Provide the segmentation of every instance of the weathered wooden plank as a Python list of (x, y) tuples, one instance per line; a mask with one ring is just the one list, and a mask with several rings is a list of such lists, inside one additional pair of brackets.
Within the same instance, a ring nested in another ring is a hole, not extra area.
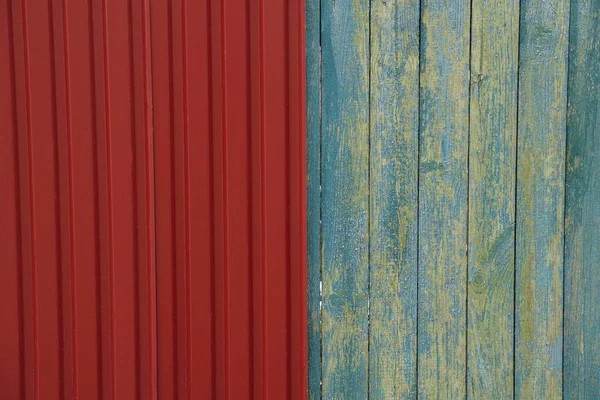
[(565, 133), (566, 129), (566, 92), (568, 0), (529, 0), (521, 2), (520, 21), (519, 92), (517, 182), (516, 268), (515, 397), (520, 398), (558, 398), (562, 397), (563, 257)]
[(322, 397), (327, 399), (350, 398), (367, 398), (368, 376), (368, 236), (369, 112), (369, 4), (367, 0), (337, 0), (322, 3), (322, 183), (322, 235), (323, 257), (322, 280), (322, 326), (323, 356)]
[(468, 397), (475, 399), (513, 399), (513, 344), (515, 197), (516, 142), (517, 130), (517, 104), (519, 4), (518, 0), (502, 1), (472, 0), (471, 35), (470, 137), (469, 160), (469, 236), (468, 260), (467, 387)]
[(600, 399), (600, 313), (598, 309), (600, 302), (600, 0), (572, 0), (571, 6), (568, 95), (569, 103), (567, 134), (565, 249), (565, 283), (564, 394), (566, 399)]
[(321, 179), (320, 163), (321, 129), (321, 60), (320, 37), (320, 0), (306, 0), (306, 67), (307, 129), (307, 206), (308, 290), (308, 376), (309, 398), (316, 400), (320, 399), (321, 361), (321, 323), (320, 300), (321, 264), (321, 197), (320, 193)]
[(419, 0), (397, 0), (383, 1), (373, 0), (371, 4), (371, 104), (370, 115), (371, 133), (370, 164), (370, 305), (369, 390), (371, 399), (416, 398), (417, 236), (419, 69)]
[(420, 113), (419, 209), (418, 316), (418, 383), (419, 397), (423, 399), (438, 398), (457, 399), (465, 397), (466, 359), (467, 213), (467, 199), (469, 83), (470, 2), (463, 0), (423, 0), (421, 4)]

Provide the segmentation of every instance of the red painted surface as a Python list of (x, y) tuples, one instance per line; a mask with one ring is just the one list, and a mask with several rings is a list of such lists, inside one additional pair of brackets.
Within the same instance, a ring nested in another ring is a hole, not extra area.
[(0, 253), (3, 259), (0, 277), (0, 387), (1, 399), (306, 399), (306, 331), (304, 79), (304, 5), (302, 0), (247, 1), (219, 0), (92, 0), (84, 1), (0, 0)]

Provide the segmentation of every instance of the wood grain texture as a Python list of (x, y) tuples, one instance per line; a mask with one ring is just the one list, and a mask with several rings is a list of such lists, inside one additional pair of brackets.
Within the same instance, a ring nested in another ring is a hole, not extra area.
[(419, 0), (392, 0), (388, 1), (371, 1), (371, 41), (370, 142), (370, 301), (369, 392), (371, 400), (416, 397), (417, 262), (418, 128), (419, 88)]
[(473, 0), (472, 5), (471, 34), (471, 62), (469, 160), (469, 229), (468, 268), (468, 318), (467, 333), (468, 353), (467, 392), (471, 399), (513, 399), (513, 347), (515, 187), (517, 112), (518, 45), (519, 0), (503, 1)]
[(365, 0), (340, 0), (334, 2), (330, 1), (322, 3), (322, 125), (322, 225), (323, 257), (322, 286), (323, 376), (322, 397), (329, 399), (356, 398), (367, 398), (368, 360), (368, 217), (369, 187), (368, 182), (369, 156), (369, 3)]
[(600, 219), (600, 135), (600, 0), (571, 0), (569, 71), (568, 90), (569, 107), (567, 131), (565, 250), (565, 279), (564, 398), (569, 399), (600, 399), (600, 313), (598, 309), (600, 300)]
[(466, 350), (467, 220), (469, 73), (469, 31), (470, 7), (467, 1), (424, 0), (421, 4), (420, 133), (419, 187), (418, 314), (418, 383), (419, 397), (423, 399), (439, 398), (456, 399), (465, 397)]
[(563, 261), (564, 172), (565, 155), (567, 38), (569, 0), (528, 0), (521, 2), (520, 23), (519, 94), (517, 182), (516, 271), (515, 394), (517, 398), (541, 398), (550, 399), (562, 397)]
[(306, 65), (307, 85), (306, 89), (307, 105), (307, 192), (308, 278), (308, 350), (308, 373), (309, 399), (320, 399), (321, 391), (320, 385), (321, 377), (321, 311), (320, 307), (321, 259), (321, 175), (320, 162), (321, 154), (320, 150), (321, 144), (321, 59), (320, 36), (320, 0), (306, 0)]

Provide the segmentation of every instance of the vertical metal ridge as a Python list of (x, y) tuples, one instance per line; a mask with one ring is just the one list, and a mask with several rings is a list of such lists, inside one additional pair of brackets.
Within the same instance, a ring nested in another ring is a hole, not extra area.
[(228, 177), (227, 136), (227, 75), (225, 70), (226, 64), (226, 42), (225, 9), (225, 0), (220, 0), (220, 33), (221, 45), (220, 49), (221, 89), (221, 100), (222, 106), (221, 111), (222, 125), (221, 127), (222, 175), (223, 229), (223, 285), (224, 311), (223, 315), (224, 325), (224, 360), (225, 364), (224, 379), (224, 396), (225, 400), (229, 400), (230, 386), (230, 366), (229, 362), (230, 352), (230, 313), (229, 304), (230, 300), (229, 289), (229, 239), (228, 196)]
[(255, 350), (256, 320), (254, 302), (255, 295), (254, 282), (254, 256), (255, 248), (254, 244), (255, 240), (254, 224), (254, 200), (253, 196), (254, 192), (253, 183), (253, 134), (254, 130), (253, 123), (253, 114), (254, 108), (252, 104), (253, 92), (252, 41), (253, 37), (252, 24), (252, 9), (251, 0), (246, 1), (246, 50), (248, 57), (248, 63), (246, 71), (246, 86), (248, 97), (247, 99), (246, 110), (248, 120), (247, 129), (247, 162), (246, 181), (248, 185), (247, 190), (247, 209), (248, 261), (248, 278), (247, 282), (248, 290), (249, 348), (249, 375), (248, 398), (252, 398), (256, 392), (256, 384), (255, 380), (256, 372), (256, 354)]
[[(305, 19), (305, 2), (301, 0), (296, 0), (296, 14), (291, 14), (290, 32), (296, 32), (291, 37), (289, 50), (295, 55), (291, 60), (295, 74), (295, 84), (294, 88), (296, 103), (296, 107), (289, 107), (298, 113), (297, 118), (296, 135), (297, 141), (293, 142), (295, 148), (290, 148), (290, 152), (296, 155), (295, 164), (297, 182), (292, 178), (292, 186), (297, 190), (291, 192), (297, 202), (290, 208), (290, 212), (298, 212), (294, 230), (298, 235), (294, 242), (298, 252), (296, 255), (298, 264), (296, 280), (298, 286), (289, 311), (290, 315), (294, 315), (294, 309), (300, 312), (293, 331), (297, 335), (291, 339), (296, 343), (292, 366), (295, 367), (292, 382), (292, 392), (297, 399), (305, 399), (308, 394), (308, 333), (306, 329), (308, 325), (308, 313), (307, 292), (308, 288), (307, 275), (307, 222), (306, 218), (307, 208), (306, 176), (307, 172), (306, 156), (306, 71), (304, 63), (306, 48)], [(290, 271), (294, 271), (293, 263), (290, 267)]]
[(107, 0), (101, 0), (101, 32), (103, 63), (103, 81), (104, 89), (103, 93), (104, 99), (104, 108), (103, 112), (105, 137), (104, 138), (104, 167), (106, 171), (106, 197), (107, 223), (106, 251), (108, 275), (105, 290), (107, 291), (108, 303), (107, 317), (108, 328), (108, 344), (109, 348), (107, 356), (108, 358), (106, 367), (110, 376), (110, 381), (103, 381), (109, 385), (110, 395), (109, 399), (116, 399), (116, 384), (115, 331), (115, 310), (114, 287), (114, 268), (113, 217), (112, 174), (111, 143), (111, 136), (109, 76), (108, 53)]
[[(57, 44), (62, 37), (62, 59), (64, 94), (59, 100), (59, 93), (57, 80), (58, 76), (56, 61), (58, 55), (54, 55), (53, 62), (54, 77), (53, 82), (55, 95), (54, 100), (55, 137), (57, 149), (57, 190), (60, 204), (57, 216), (57, 226), (59, 241), (59, 257), (60, 261), (59, 272), (62, 280), (59, 292), (61, 308), (58, 313), (61, 317), (63, 348), (61, 352), (64, 382), (61, 388), (62, 396), (78, 398), (77, 361), (77, 337), (75, 257), (73, 171), (70, 74), (69, 63), (67, 17), (66, 4), (64, 0), (59, 3), (49, 2), (50, 21), (52, 46), (53, 53), (58, 52)], [(58, 133), (58, 111), (59, 101), (64, 103), (60, 105), (64, 114), (60, 118), (64, 118), (64, 126)], [(60, 23), (55, 23), (55, 18), (61, 18)], [(67, 160), (60, 160), (63, 156)]]
[(265, 298), (264, 293), (266, 273), (265, 262), (265, 204), (264, 131), (264, 67), (263, 18), (264, 0), (249, 3), (249, 29), (250, 63), (251, 135), (251, 153), (250, 157), (251, 167), (251, 199), (252, 207), (251, 212), (253, 228), (252, 235), (252, 285), (253, 309), (252, 313), (253, 325), (253, 397), (258, 398), (266, 398), (266, 337)]
[(173, 6), (172, 2), (168, 2), (166, 6), (167, 10), (167, 30), (168, 38), (167, 42), (169, 62), (168, 60), (168, 69), (169, 121), (170, 169), (170, 194), (171, 208), (170, 212), (171, 220), (171, 263), (172, 269), (171, 273), (173, 298), (171, 299), (172, 303), (173, 323), (173, 366), (174, 374), (173, 391), (174, 397), (178, 399), (181, 391), (178, 377), (181, 373), (179, 356), (180, 352), (179, 348), (180, 346), (177, 339), (179, 334), (179, 321), (177, 309), (177, 245), (176, 190), (176, 183), (175, 130), (175, 121), (174, 68), (173, 63), (174, 59), (173, 46), (174, 37), (173, 24)]
[(228, 277), (227, 211), (226, 164), (226, 89), (224, 41), (225, 37), (224, 16), (224, 2), (220, 0), (212, 0), (215, 7), (211, 7), (211, 44), (211, 56), (213, 79), (213, 135), (213, 179), (215, 191), (214, 207), (215, 267), (214, 272), (215, 284), (215, 330), (216, 352), (215, 356), (216, 366), (216, 399), (221, 400), (229, 400), (229, 344)]
[[(55, 293), (45, 293), (43, 282), (39, 295), (43, 300), (43, 304), (50, 301), (48, 294), (54, 294), (56, 303), (57, 325), (57, 332), (56, 355), (58, 363), (54, 366), (56, 371), (58, 397), (66, 397), (67, 386), (72, 386), (72, 370), (68, 365), (72, 360), (67, 353), (69, 351), (67, 327), (71, 322), (67, 320), (69, 313), (66, 309), (69, 303), (66, 292), (70, 292), (69, 285), (69, 279), (70, 259), (64, 255), (69, 252), (68, 247), (70, 246), (68, 234), (63, 228), (63, 217), (68, 219), (69, 211), (63, 209), (63, 198), (61, 178), (63, 174), (61, 166), (61, 143), (63, 127), (59, 125), (59, 103), (63, 98), (59, 99), (58, 80), (58, 54), (55, 22), (53, 5), (51, 1), (46, 2), (46, 17), (48, 26), (47, 36), (49, 51), (48, 69), (50, 90), (49, 97), (49, 110), (51, 142), (52, 166), (47, 165), (52, 177), (52, 196), (57, 200), (49, 207), (52, 217), (52, 225), (56, 239), (54, 246), (54, 260), (56, 264)], [(40, 362), (40, 368), (43, 377), (46, 373), (44, 362)], [(41, 352), (48, 351), (48, 347), (42, 343)], [(43, 264), (41, 271), (48, 269), (48, 265)], [(43, 333), (49, 326), (42, 326)], [(39, 132), (37, 137), (42, 138), (43, 133)], [(43, 118), (40, 114), (35, 120)], [(48, 203), (42, 202), (41, 208)], [(65, 225), (69, 226), (68, 220)], [(42, 394), (44, 389), (40, 388)]]
[(172, 86), (170, 87), (172, 116), (172, 188), (174, 253), (173, 270), (173, 279), (175, 328), (176, 332), (175, 336), (176, 384), (177, 398), (189, 398), (189, 348), (188, 333), (189, 321), (187, 317), (188, 281), (186, 277), (188, 272), (188, 210), (186, 206), (188, 191), (186, 187), (187, 183), (186, 164), (186, 142), (187, 116), (184, 109), (186, 101), (183, 64), (185, 59), (183, 44), (184, 31), (183, 20), (183, 0), (171, 3), (168, 11), (170, 28), (170, 70)]
[(155, 221), (154, 214), (155, 210), (154, 187), (154, 166), (153, 149), (154, 145), (152, 123), (152, 99), (150, 55), (147, 51), (150, 47), (149, 39), (150, 33), (148, 0), (141, 0), (142, 57), (143, 61), (143, 105), (144, 137), (145, 179), (145, 186), (146, 252), (147, 293), (150, 298), (147, 310), (147, 319), (148, 349), (148, 369), (151, 386), (149, 395), (151, 400), (155, 400), (157, 396), (157, 372), (156, 347), (157, 343), (156, 330), (156, 289), (155, 285), (156, 279), (155, 250)]
[[(59, 397), (65, 397), (67, 382), (71, 378), (67, 364), (69, 358), (66, 353), (68, 347), (66, 329), (68, 323), (65, 319), (65, 308), (68, 302), (64, 299), (68, 278), (68, 271), (64, 271), (64, 265), (69, 266), (69, 259), (65, 260), (65, 253), (67, 253), (63, 247), (69, 247), (69, 238), (62, 226), (62, 219), (69, 214), (62, 209), (61, 170), (61, 147), (59, 131), (59, 116), (58, 108), (59, 98), (57, 82), (58, 78), (57, 57), (57, 44), (53, 5), (49, 0), (46, 5), (48, 29), (47, 36), (48, 36), (50, 57), (49, 63), (50, 96), (50, 124), (53, 159), (52, 172), (54, 180), (52, 190), (53, 197), (59, 200), (53, 203), (53, 227), (57, 239), (55, 243), (56, 281), (57, 328), (58, 332), (57, 355), (58, 360), (57, 373), (58, 382), (57, 383)], [(46, 297), (42, 293), (41, 298)]]
[[(28, 253), (29, 263), (24, 262), (24, 265), (29, 264), (27, 269), (30, 274), (27, 278), (23, 267), (24, 283), (26, 278), (30, 279), (31, 287), (23, 290), (23, 303), (25, 309), (31, 306), (31, 330), (27, 329), (28, 322), (24, 327), (24, 334), (32, 336), (25, 342), (25, 398), (39, 399), (39, 356), (38, 333), (38, 305), (35, 236), (35, 208), (33, 192), (34, 183), (33, 178), (33, 158), (31, 122), (31, 99), (29, 52), (26, 2), (22, 0), (21, 5), (21, 16), (23, 49), (24, 77), (24, 120), (20, 123), (25, 126), (20, 128), (26, 132), (18, 137), (26, 143), (19, 143), (19, 160), (26, 167), (20, 166), (20, 182), (21, 200), (28, 199), (27, 203), (24, 207), (29, 215), (22, 215), (22, 226), (28, 226), (23, 235), (29, 237), (23, 241), (28, 243), (28, 249), (23, 252)], [(31, 304), (27, 301), (27, 297), (31, 299)]]
[(291, 314), (292, 288), (291, 272), (292, 266), (292, 253), (291, 226), (292, 222), (291, 197), (291, 189), (292, 183), (291, 174), (292, 168), (291, 164), (292, 160), (290, 147), (292, 142), (290, 139), (291, 133), (291, 106), (290, 57), (291, 55), (289, 46), (291, 37), (290, 30), (290, 0), (284, 0), (284, 41), (287, 45), (284, 54), (285, 93), (284, 96), (286, 100), (285, 129), (286, 134), (285, 139), (285, 170), (286, 179), (285, 198), (286, 208), (289, 218), (286, 219), (286, 257), (287, 265), (285, 278), (286, 280), (286, 304), (285, 308), (286, 312), (286, 319), (285, 323), (288, 334), (286, 336), (287, 371), (286, 389), (287, 397), (291, 399), (292, 391), (292, 355), (291, 336), (293, 336)]
[(184, 168), (183, 172), (184, 206), (184, 258), (185, 300), (185, 333), (186, 353), (185, 368), (186, 398), (191, 399), (192, 390), (193, 383), (191, 377), (191, 269), (190, 246), (190, 189), (189, 136), (188, 98), (187, 51), (187, 41), (186, 0), (181, 0), (181, 18), (182, 40), (182, 90), (183, 100), (182, 104), (183, 120), (183, 158)]
[(94, 240), (94, 248), (96, 290), (96, 319), (97, 345), (98, 356), (97, 363), (98, 397), (103, 400), (105, 396), (104, 388), (106, 377), (103, 372), (103, 336), (102, 311), (103, 305), (102, 264), (101, 239), (100, 192), (100, 170), (99, 166), (100, 162), (99, 150), (100, 114), (98, 97), (98, 93), (96, 81), (97, 77), (97, 69), (96, 64), (98, 60), (96, 53), (95, 39), (94, 8), (94, 0), (88, 0), (88, 29), (89, 51), (90, 63), (91, 121), (91, 130), (93, 149), (93, 164), (94, 222), (95, 231)]

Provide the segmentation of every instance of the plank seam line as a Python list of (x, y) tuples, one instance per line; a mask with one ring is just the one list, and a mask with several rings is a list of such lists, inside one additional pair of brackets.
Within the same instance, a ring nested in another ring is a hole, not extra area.
[(417, 211), (416, 216), (416, 298), (415, 339), (415, 377), (414, 381), (415, 393), (415, 399), (419, 400), (419, 280), (419, 275), (420, 233), (420, 164), (421, 150), (420, 146), (421, 140), (421, 59), (422, 53), (421, 49), (422, 37), (422, 16), (423, 0), (420, 0), (418, 14), (418, 52), (419, 56), (418, 63), (418, 74), (417, 83), (418, 87), (417, 94), (417, 170), (417, 184), (416, 207)]
[(324, 266), (323, 251), (324, 247), (322, 223), (323, 219), (322, 189), (323, 177), (323, 170), (322, 166), (323, 156), (323, 137), (322, 133), (323, 123), (323, 109), (322, 105), (323, 85), (323, 67), (322, 44), (322, 30), (323, 26), (321, 2), (318, 0), (319, 8), (319, 105), (319, 171), (319, 251), (319, 342), (320, 346), (319, 375), (319, 399), (323, 400), (323, 311), (323, 272)]
[(571, 20), (571, 0), (567, 5), (568, 9), (566, 14), (567, 16), (567, 41), (566, 45), (567, 49), (565, 79), (566, 79), (565, 90), (565, 139), (563, 189), (563, 253), (562, 262), (563, 266), (562, 275), (562, 337), (561, 350), (562, 354), (561, 361), (561, 393), (563, 400), (565, 397), (565, 327), (566, 329), (565, 318), (566, 290), (566, 260), (567, 238), (566, 222), (567, 214), (567, 178), (568, 146), (569, 106), (569, 72), (570, 68)]
[(371, 191), (371, 102), (371, 89), (372, 73), (371, 62), (372, 62), (371, 55), (372, 38), (371, 34), (372, 16), (372, 1), (369, 1), (368, 20), (368, 46), (367, 50), (368, 54), (368, 68), (369, 70), (367, 74), (368, 78), (368, 94), (367, 105), (368, 135), (367, 139), (368, 145), (368, 170), (367, 185), (368, 189), (367, 208), (367, 264), (368, 268), (367, 281), (367, 359), (367, 380), (366, 384), (367, 392), (367, 400), (370, 400), (370, 378), (371, 366), (370, 359), (371, 337), (371, 250)]
[(469, 252), (470, 234), (469, 228), (470, 220), (470, 176), (471, 162), (470, 158), (471, 148), (471, 92), (472, 72), (471, 68), (472, 58), (473, 17), (473, 0), (469, 1), (469, 42), (468, 71), (469, 69), (468, 82), (467, 133), (467, 179), (466, 214), (466, 254), (465, 305), (465, 367), (464, 374), (465, 391), (464, 398), (469, 399), (468, 391), (469, 375), (469, 340), (469, 266), (470, 256)]
[(520, 89), (520, 68), (521, 64), (520, 59), (520, 37), (521, 31), (520, 27), (521, 21), (521, 9), (519, 4), (517, 30), (517, 58), (516, 107), (515, 140), (515, 154), (514, 177), (514, 216), (513, 239), (513, 328), (513, 338), (512, 342), (513, 360), (513, 367), (512, 371), (513, 377), (513, 399), (516, 399), (516, 369), (517, 365), (516, 358), (516, 345), (517, 333), (516, 329), (517, 313), (517, 265), (517, 235), (518, 213), (518, 171), (519, 149), (519, 133), (520, 97), (519, 93)]

